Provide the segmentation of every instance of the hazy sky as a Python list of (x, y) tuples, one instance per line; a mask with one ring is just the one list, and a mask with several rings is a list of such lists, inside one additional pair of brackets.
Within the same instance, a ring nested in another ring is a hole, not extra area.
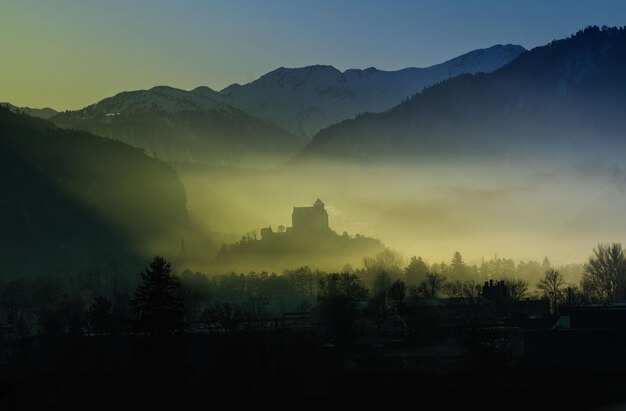
[(488, 0), (461, 1), (445, 0), (380, 1), (364, 0), (170, 0), (0, 0), (0, 100), (31, 107), (50, 106), (57, 109), (77, 109), (124, 90), (141, 89), (164, 84), (187, 89), (203, 84), (218, 90), (234, 82), (246, 83), (277, 67), (295, 67), (313, 64), (329, 64), (341, 69), (374, 67), (391, 70), (411, 66), (426, 66), (438, 63), (468, 51), (501, 43), (520, 44), (528, 48), (544, 44), (556, 38), (562, 38), (590, 24), (617, 26), (626, 25), (626, 2), (621, 0), (526, 0), (522, 1)]

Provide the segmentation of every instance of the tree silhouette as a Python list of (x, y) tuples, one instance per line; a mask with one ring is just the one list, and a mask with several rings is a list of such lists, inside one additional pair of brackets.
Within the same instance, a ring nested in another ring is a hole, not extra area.
[(410, 260), (409, 264), (404, 270), (406, 284), (410, 286), (417, 286), (421, 280), (425, 277), (428, 271), (428, 267), (424, 262), (421, 257), (417, 257), (413, 256)]
[(284, 275), (292, 286), (294, 292), (300, 295), (305, 295), (310, 296), (314, 295), (316, 285), (314, 276), (311, 270), (308, 266), (303, 266), (291, 271), (286, 271)]
[(527, 296), (528, 292), (528, 282), (523, 279), (505, 279), (504, 283), (508, 292), (509, 298), (513, 301), (518, 301), (522, 300)]
[(402, 280), (398, 279), (391, 286), (389, 290), (389, 296), (394, 302), (397, 307), (403, 302), (406, 296), (406, 285)]
[(354, 274), (355, 270), (354, 269), (350, 263), (346, 263), (343, 267), (341, 271), (341, 273), (343, 273)]
[(402, 257), (388, 248), (378, 253), (373, 257), (367, 257), (363, 258), (363, 264), (369, 277), (373, 279), (383, 271), (392, 276), (393, 277), (399, 277), (401, 274)]
[(564, 278), (559, 271), (552, 269), (545, 271), (544, 277), (537, 283), (537, 288), (543, 292), (543, 294), (550, 302), (551, 309), (552, 313), (557, 313), (557, 307), (559, 300), (563, 297), (565, 282)]
[(177, 278), (172, 275), (170, 264), (164, 258), (156, 256), (145, 271), (141, 273), (142, 281), (135, 291), (134, 297), (130, 303), (136, 317), (134, 324), (136, 331), (143, 332), (153, 335), (169, 335), (182, 333), (184, 329), (184, 312), (182, 299), (179, 294), (181, 286)]
[(467, 308), (461, 311), (461, 312), (468, 324), (475, 326), (479, 325), (480, 321), (479, 316), (480, 307), (483, 305), (482, 294), (482, 288), (475, 280), (471, 279), (462, 281), (458, 280), (448, 282), (445, 284), (445, 288), (447, 295), (455, 300), (451, 303)]
[(455, 252), (451, 261), (450, 268), (450, 274), (456, 279), (460, 279), (464, 277), (467, 272), (467, 267), (460, 252)]
[(323, 300), (340, 299), (350, 301), (360, 301), (366, 298), (368, 294), (368, 290), (361, 283), (359, 276), (352, 274), (344, 273), (340, 274), (334, 273), (332, 274), (328, 274), (320, 278), (318, 282), (318, 299)]
[(585, 266), (585, 272), (581, 283), (585, 293), (594, 299), (599, 300), (605, 303), (609, 303), (622, 298), (626, 297), (626, 255), (620, 243), (615, 243), (611, 244), (600, 244), (593, 250), (593, 254)]
[(244, 314), (241, 308), (236, 304), (232, 302), (217, 302), (206, 308), (203, 315), (206, 325), (211, 328), (218, 326), (222, 330), (230, 333), (236, 331), (242, 324), (244, 318)]
[(436, 297), (439, 292), (445, 287), (447, 280), (445, 276), (438, 273), (435, 272), (426, 274), (426, 279), (420, 282), (419, 286), (415, 290), (415, 295), (424, 298), (432, 298)]
[(383, 271), (376, 277), (373, 290), (373, 295), (370, 301), (369, 308), (370, 313), (374, 319), (380, 338), (384, 338), (387, 323), (391, 315), (397, 312), (406, 295), (406, 285), (399, 279), (392, 283), (391, 279), (387, 273)]
[(369, 291), (362, 285), (358, 276), (354, 274), (337, 274), (335, 273), (324, 276), (319, 279), (318, 292), (318, 300), (320, 304), (321, 315), (328, 327), (329, 336), (339, 342), (344, 342), (349, 335), (356, 319), (356, 306), (358, 302), (366, 299)]
[(392, 280), (390, 275), (386, 271), (382, 271), (377, 274), (374, 280), (373, 289), (374, 294), (387, 293), (392, 284)]
[(406, 284), (402, 280), (398, 279), (393, 283), (389, 289), (388, 295), (393, 305), (393, 309), (396, 314), (401, 314), (404, 309), (404, 301), (406, 297)]

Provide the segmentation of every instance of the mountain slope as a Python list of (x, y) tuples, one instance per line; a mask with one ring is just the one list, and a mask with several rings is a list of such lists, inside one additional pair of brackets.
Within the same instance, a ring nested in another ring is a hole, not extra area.
[(27, 107), (18, 107), (9, 103), (5, 102), (6, 103), (0, 103), (0, 106), (5, 107), (9, 109), (14, 112), (22, 112), (30, 116), (44, 119), (48, 119), (59, 113), (57, 111), (51, 108), (47, 107), (39, 109)]
[(399, 103), (424, 87), (462, 73), (491, 71), (517, 57), (524, 50), (521, 46), (505, 45), (471, 52), (441, 64), (423, 69), (413, 68), (390, 72), (373, 69), (340, 71), (330, 66), (313, 66), (295, 69), (280, 68), (247, 85), (231, 85), (219, 93), (207, 87), (201, 87), (188, 91), (162, 86), (146, 90), (123, 92), (80, 110), (56, 114), (49, 119), (61, 127), (83, 130), (130, 144), (164, 160), (217, 165), (236, 165), (259, 166), (279, 164), (298, 152), (319, 129), (364, 112), (383, 111)]
[(476, 50), (440, 64), (425, 68), (408, 68), (396, 71), (384, 71), (373, 68), (362, 70), (352, 69), (342, 72), (331, 66), (313, 66), (291, 69), (282, 67), (269, 73), (246, 85), (232, 85), (219, 92), (226, 103), (278, 125), (296, 134), (307, 136), (311, 136), (321, 129), (337, 122), (365, 112), (378, 112), (387, 110), (425, 87), (464, 73), (490, 72), (508, 63), (525, 50), (521, 46), (509, 45), (498, 45), (486, 49)]
[(557, 41), (530, 51), (493, 73), (461, 76), (431, 87), (416, 95), (408, 101), (383, 114), (368, 114), (321, 131), (303, 151), (302, 157), (375, 159), (384, 157), (399, 158), (476, 157), (546, 153), (558, 152), (564, 155), (575, 155), (591, 149), (605, 150), (610, 153), (624, 146), (623, 134), (626, 126), (626, 29), (601, 29), (590, 27), (565, 40)]
[(188, 91), (162, 86), (146, 90), (123, 92), (78, 111), (61, 113), (51, 118), (54, 123), (62, 127), (84, 130), (103, 136), (118, 140), (146, 150), (150, 154), (166, 160), (214, 164), (245, 164), (284, 159), (293, 154), (304, 145), (304, 140), (290, 134), (275, 126), (223, 103), (219, 94), (206, 87), (201, 87)]
[(188, 226), (184, 188), (171, 168), (122, 143), (79, 132), (58, 129), (46, 121), (12, 113), (4, 108), (0, 108), (0, 229), (0, 250), (5, 276), (63, 274), (83, 272), (116, 265), (120, 270), (139, 262), (145, 263), (145, 258), (167, 249), (177, 249), (181, 234)]

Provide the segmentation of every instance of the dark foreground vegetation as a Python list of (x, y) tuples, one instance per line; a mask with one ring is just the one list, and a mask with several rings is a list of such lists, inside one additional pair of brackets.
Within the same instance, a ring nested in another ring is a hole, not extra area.
[(385, 251), (364, 260), (364, 268), (355, 270), (348, 266), (340, 273), (324, 273), (304, 267), (278, 275), (265, 273), (234, 274), (212, 277), (186, 271), (176, 277), (165, 259), (156, 256), (133, 284), (93, 273), (63, 282), (47, 279), (6, 282), (1, 285), (0, 406), (68, 404), (85, 406), (104, 405), (182, 404), (217, 397), (235, 402), (260, 398), (276, 402), (294, 396), (316, 399), (339, 397), (359, 404), (380, 401), (390, 404), (407, 394), (435, 398), (439, 404), (469, 405), (480, 401), (481, 407), (494, 408), (509, 400), (508, 409), (537, 403), (588, 408), (626, 400), (620, 385), (626, 382), (626, 360), (622, 354), (626, 341), (626, 306), (619, 302), (626, 292), (626, 258), (620, 244), (600, 244), (586, 263), (580, 286), (566, 283), (563, 274), (546, 261), (538, 266), (544, 271), (533, 292), (525, 280), (508, 277), (498, 280), (482, 278), (481, 270), (506, 260), (494, 259), (476, 267), (466, 265), (457, 252), (449, 265), (429, 266), (416, 256), (401, 270), (393, 253)]

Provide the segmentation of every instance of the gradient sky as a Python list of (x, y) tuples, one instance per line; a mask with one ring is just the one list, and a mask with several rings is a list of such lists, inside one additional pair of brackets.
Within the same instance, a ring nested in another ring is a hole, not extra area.
[(203, 84), (218, 90), (234, 82), (246, 83), (277, 67), (295, 67), (313, 64), (329, 64), (341, 69), (374, 67), (391, 70), (411, 66), (426, 66), (438, 63), (468, 51), (501, 43), (519, 44), (531, 48), (568, 35), (590, 24), (620, 26), (626, 25), (626, 2), (621, 0), (539, 0), (510, 1), (500, 0), (454, 1), (450, 0), (375, 1), (367, 0), (170, 0), (0, 0), (0, 99), (21, 106), (77, 109), (124, 90), (143, 89), (165, 84), (187, 90)]

